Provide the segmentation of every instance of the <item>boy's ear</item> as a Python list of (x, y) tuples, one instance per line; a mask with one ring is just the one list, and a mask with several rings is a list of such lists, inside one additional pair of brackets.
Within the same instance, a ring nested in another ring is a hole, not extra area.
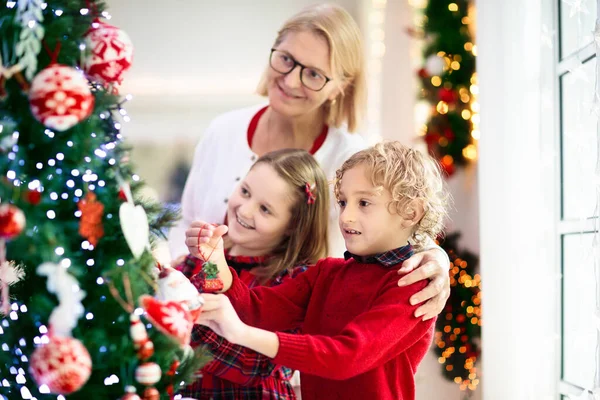
[(406, 228), (412, 227), (419, 223), (423, 217), (425, 213), (423, 202), (424, 201), (417, 199), (410, 201), (406, 208), (403, 216), (404, 218), (404, 224)]

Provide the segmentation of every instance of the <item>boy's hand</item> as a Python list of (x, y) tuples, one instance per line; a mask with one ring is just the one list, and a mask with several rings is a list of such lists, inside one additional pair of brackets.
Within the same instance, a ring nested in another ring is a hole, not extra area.
[(425, 279), (430, 279), (429, 284), (422, 290), (411, 297), (410, 301), (412, 305), (427, 301), (415, 311), (415, 317), (422, 317), (423, 320), (428, 320), (438, 315), (443, 309), (450, 294), (450, 289), (449, 266), (447, 256), (439, 249), (431, 249), (429, 250), (417, 253), (403, 262), (402, 268), (397, 272), (400, 274), (408, 274), (401, 278), (398, 283), (399, 286), (406, 286)]
[(219, 276), (223, 282), (223, 291), (227, 291), (230, 287), (232, 282), (232, 276), (226, 261), (224, 253), (223, 242), (222, 236), (227, 233), (228, 227), (225, 225), (216, 226), (202, 221), (194, 221), (186, 231), (186, 243), (191, 255), (205, 261), (210, 261), (217, 265), (219, 272)]
[(196, 322), (197, 323), (208, 327), (218, 334), (226, 339), (233, 344), (237, 344), (245, 335), (245, 333), (249, 327), (241, 321), (227, 296), (220, 294), (203, 294), (204, 303), (203, 310)]

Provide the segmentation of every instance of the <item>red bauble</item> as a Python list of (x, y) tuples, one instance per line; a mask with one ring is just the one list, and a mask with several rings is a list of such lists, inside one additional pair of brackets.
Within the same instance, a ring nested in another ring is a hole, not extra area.
[(19, 235), (23, 230), (25, 226), (25, 217), (22, 211), (14, 205), (9, 204), (0, 205), (0, 239), (10, 240)]
[(162, 372), (158, 364), (151, 362), (146, 362), (139, 365), (136, 369), (135, 374), (135, 378), (137, 382), (143, 385), (148, 386), (153, 385), (159, 381), (161, 377)]
[(420, 78), (426, 78), (430, 76), (426, 69), (424, 68), (420, 68), (417, 73)]
[(37, 190), (30, 190), (25, 193), (25, 198), (27, 202), (33, 205), (38, 205), (41, 201), (41, 192)]
[(438, 96), (439, 100), (443, 101), (449, 104), (456, 102), (458, 98), (458, 96), (454, 90), (446, 88), (440, 88), (438, 92)]
[(51, 393), (58, 394), (70, 394), (80, 389), (87, 381), (91, 373), (92, 364), (90, 355), (85, 347), (79, 340), (69, 337), (52, 336), (49, 343), (36, 349), (33, 353), (31, 357), (30, 371), (38, 386), (47, 385)]
[(29, 97), (30, 106), (32, 113), (36, 119), (49, 128), (59, 131), (65, 131), (89, 116), (93, 110), (94, 98), (88, 86), (88, 82), (80, 71), (65, 65), (53, 64), (37, 74), (32, 82)]
[(96, 19), (92, 24), (92, 28), (86, 35), (86, 44), (90, 51), (84, 62), (84, 69), (90, 78), (106, 84), (119, 83), (122, 81), (122, 74), (131, 67), (133, 52), (133, 46), (129, 37), (125, 32), (114, 26)]
[(143, 400), (160, 400), (160, 394), (157, 389), (153, 387), (149, 387), (144, 390), (143, 396)]
[(148, 295), (141, 295), (139, 301), (142, 307), (146, 312), (148, 318), (155, 327), (168, 336), (175, 340), (183, 346), (188, 345), (190, 341), (194, 320), (187, 307), (180, 302), (176, 301), (160, 301)]

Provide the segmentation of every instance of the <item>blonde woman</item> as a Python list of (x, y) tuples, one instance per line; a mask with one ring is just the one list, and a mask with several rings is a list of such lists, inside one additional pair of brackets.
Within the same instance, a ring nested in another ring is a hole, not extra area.
[[(281, 28), (271, 49), (265, 49), (269, 61), (257, 91), (268, 98), (267, 104), (232, 111), (217, 117), (210, 125), (196, 149), (192, 168), (187, 180), (182, 199), (182, 221), (171, 230), (169, 241), (172, 255), (179, 262), (189, 253), (185, 244), (185, 231), (196, 219), (217, 223), (225, 222), (228, 199), (239, 181), (259, 157), (271, 151), (288, 148), (304, 149), (313, 155), (322, 167), (328, 179), (333, 180), (337, 168), (354, 153), (366, 147), (362, 138), (355, 133), (365, 106), (366, 86), (361, 34), (355, 21), (342, 7), (329, 4), (321, 4), (307, 8), (290, 18)], [(430, 320), (441, 311), (449, 295), (448, 256), (433, 244), (429, 249), (417, 253), (404, 263), (401, 271), (405, 273), (414, 270), (399, 281), (399, 286), (430, 278), (430, 284), (410, 298), (411, 304), (423, 303), (415, 312), (415, 316)], [(331, 206), (330, 216), (329, 243), (330, 254), (340, 256), (344, 250), (344, 242), (337, 226), (337, 210)]]

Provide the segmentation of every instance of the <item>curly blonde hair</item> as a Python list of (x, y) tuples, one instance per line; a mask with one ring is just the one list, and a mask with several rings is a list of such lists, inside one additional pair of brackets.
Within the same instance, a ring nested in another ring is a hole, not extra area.
[(398, 141), (380, 143), (359, 152), (350, 157), (336, 172), (334, 187), (334, 194), (338, 199), (342, 179), (345, 172), (360, 164), (365, 165), (370, 174), (370, 178), (373, 185), (378, 191), (386, 190), (390, 192), (392, 200), (388, 205), (389, 212), (404, 216), (409, 216), (409, 205), (416, 200), (422, 203), (424, 211), (424, 215), (414, 228), (413, 234), (411, 239), (416, 246), (421, 246), (426, 242), (428, 237), (434, 240), (441, 232), (444, 226), (444, 221), (447, 216), (447, 207), (451, 197), (444, 188), (441, 172), (439, 165), (433, 158), (426, 154), (402, 145)]

